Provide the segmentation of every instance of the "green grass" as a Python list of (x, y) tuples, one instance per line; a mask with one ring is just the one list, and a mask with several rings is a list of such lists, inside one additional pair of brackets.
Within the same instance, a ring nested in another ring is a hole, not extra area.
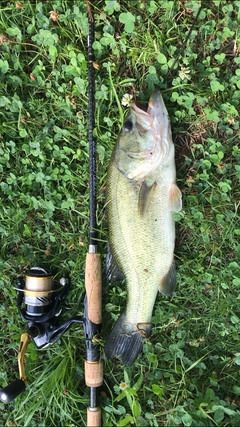
[[(104, 426), (238, 426), (240, 422), (239, 345), (240, 321), (239, 297), (240, 279), (240, 224), (239, 219), (240, 185), (239, 110), (240, 86), (240, 66), (239, 45), (240, 1), (203, 0), (202, 10), (185, 48), (181, 49), (199, 8), (200, 1), (127, 0), (117, 1), (95, 0), (96, 40), (94, 45), (96, 60), (100, 67), (96, 72), (96, 116), (98, 199), (97, 214), (102, 262), (104, 266), (108, 234), (105, 210), (104, 190), (108, 162), (126, 111), (121, 102), (123, 95), (129, 92), (145, 103), (155, 87), (160, 87), (170, 115), (175, 146), (178, 183), (183, 195), (183, 210), (176, 216), (177, 226), (176, 259), (179, 286), (171, 300), (158, 295), (153, 316), (153, 334), (145, 344), (143, 353), (132, 367), (127, 369), (118, 362), (106, 361), (104, 368), (105, 382), (101, 392)], [(0, 5), (0, 32), (6, 36), (0, 45), (0, 301), (1, 322), (0, 384), (6, 385), (17, 376), (17, 352), (20, 334), (26, 326), (20, 319), (17, 311), (13, 286), (15, 278), (30, 266), (41, 265), (59, 273), (70, 272), (73, 285), (65, 305), (63, 319), (83, 313), (84, 268), (88, 242), (89, 211), (88, 158), (87, 10), (84, 0), (26, 2), (2, 1)], [(26, 368), (29, 381), (27, 391), (9, 405), (0, 404), (0, 426), (81, 426), (85, 424), (89, 390), (84, 385), (84, 366), (85, 346), (82, 328), (74, 325), (60, 341), (45, 351), (37, 351), (31, 343), (26, 356)], [(126, 298), (124, 283), (104, 287), (103, 309), (104, 313), (103, 342), (117, 316), (123, 309)], [(59, 18), (56, 22), (49, 18), (52, 10), (58, 10)]]

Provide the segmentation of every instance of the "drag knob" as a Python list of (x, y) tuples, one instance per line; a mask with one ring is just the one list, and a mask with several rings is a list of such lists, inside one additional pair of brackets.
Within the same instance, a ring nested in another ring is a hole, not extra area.
[(18, 395), (25, 391), (26, 386), (24, 381), (20, 379), (17, 379), (4, 388), (0, 389), (0, 400), (4, 403), (8, 403), (15, 399)]

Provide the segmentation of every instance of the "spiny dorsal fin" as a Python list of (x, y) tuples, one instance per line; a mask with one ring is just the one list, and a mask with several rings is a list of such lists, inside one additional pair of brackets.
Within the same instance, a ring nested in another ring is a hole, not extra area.
[(138, 211), (140, 216), (143, 217), (145, 214), (147, 210), (150, 200), (150, 198), (157, 185), (157, 183), (146, 180), (144, 180), (140, 188), (138, 200)]

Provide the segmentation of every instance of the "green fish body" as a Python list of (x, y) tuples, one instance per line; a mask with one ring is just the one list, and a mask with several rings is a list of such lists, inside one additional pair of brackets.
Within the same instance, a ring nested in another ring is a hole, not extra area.
[(106, 357), (112, 358), (118, 355), (126, 365), (131, 365), (142, 348), (142, 339), (150, 335), (152, 312), (158, 291), (166, 295), (171, 295), (176, 286), (176, 278), (174, 262), (175, 227), (173, 213), (181, 210), (181, 193), (175, 183), (176, 179), (174, 152), (169, 117), (160, 92), (156, 90), (150, 98), (147, 113), (140, 109), (133, 103), (130, 107), (130, 113), (123, 126), (112, 154), (107, 179), (107, 202), (109, 229), (109, 239), (111, 254), (126, 279), (128, 296), (125, 312), (119, 317), (108, 338), (105, 347)]

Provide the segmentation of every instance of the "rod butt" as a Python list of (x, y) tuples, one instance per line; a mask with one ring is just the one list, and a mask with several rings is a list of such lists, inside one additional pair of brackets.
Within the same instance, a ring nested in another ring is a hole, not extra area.
[(101, 408), (88, 408), (87, 411), (87, 427), (101, 427)]

